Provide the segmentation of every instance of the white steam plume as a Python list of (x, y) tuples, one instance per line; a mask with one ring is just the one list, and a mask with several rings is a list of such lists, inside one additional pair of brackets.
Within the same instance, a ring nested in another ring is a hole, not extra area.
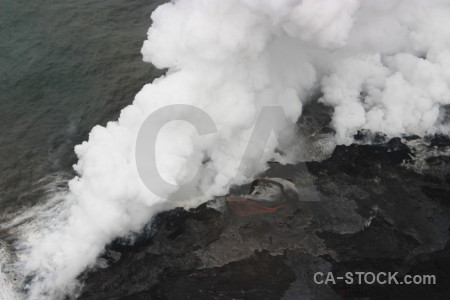
[[(94, 265), (104, 246), (115, 238), (140, 229), (159, 211), (176, 206), (192, 207), (214, 196), (226, 193), (232, 184), (241, 183), (249, 178), (235, 176), (260, 108), (266, 105), (281, 105), (293, 123), (301, 115), (302, 105), (310, 94), (320, 88), (323, 94), (321, 101), (334, 107), (333, 123), (338, 143), (350, 143), (354, 134), (361, 129), (385, 132), (388, 136), (448, 132), (448, 127), (438, 123), (440, 107), (450, 103), (450, 25), (450, 1), (437, 1), (278, 0), (180, 0), (160, 6), (152, 15), (153, 22), (142, 50), (144, 59), (161, 68), (169, 68), (167, 75), (143, 87), (132, 104), (124, 109), (118, 121), (93, 128), (87, 141), (75, 148), (79, 160), (75, 168), (79, 176), (69, 182), (70, 191), (66, 197), (70, 207), (63, 214), (67, 216), (37, 233), (30, 234), (22, 261), (24, 274), (35, 274), (26, 298), (33, 299), (57, 298), (74, 289), (76, 277), (85, 269)], [(192, 126), (184, 122), (173, 122), (164, 128), (158, 141), (157, 156), (160, 173), (170, 182), (183, 183), (197, 170), (208, 170), (198, 183), (196, 193), (187, 197), (184, 202), (166, 201), (174, 191), (167, 189), (165, 198), (156, 196), (144, 186), (137, 172), (134, 152), (138, 130), (147, 116), (159, 108), (171, 104), (192, 104), (206, 111), (217, 124), (218, 134), (199, 138)], [(271, 142), (264, 158), (254, 157), (244, 162), (249, 176), (265, 169), (264, 161), (273, 155), (276, 144)]]

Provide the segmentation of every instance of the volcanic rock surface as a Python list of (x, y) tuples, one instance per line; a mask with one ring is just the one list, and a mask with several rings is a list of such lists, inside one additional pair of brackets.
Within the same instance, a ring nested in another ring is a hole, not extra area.
[[(373, 145), (354, 144), (336, 147), (328, 159), (318, 162), (310, 162), (293, 165), (272, 164), (262, 177), (276, 177), (291, 180), (298, 189), (299, 199), (285, 199), (289, 204), (275, 212), (242, 217), (234, 214), (226, 205), (225, 197), (220, 197), (189, 211), (177, 209), (159, 214), (132, 245), (119, 239), (110, 245), (100, 261), (104, 268), (98, 268), (82, 275), (85, 284), (79, 299), (91, 300), (110, 299), (181, 299), (342, 299), (450, 299), (450, 160), (448, 154), (450, 139), (440, 136), (422, 139), (415, 137), (395, 138), (385, 142), (383, 135), (368, 137), (366, 133), (360, 133), (364, 139), (372, 138)], [(371, 272), (399, 272), (399, 278), (409, 274), (425, 274), (436, 275), (437, 285), (348, 285), (341, 281), (331, 284), (315, 284), (313, 278), (316, 272), (332, 272), (337, 276), (356, 271)], [(231, 194), (242, 194), (248, 191), (249, 185), (234, 188)], [(324, 126), (317, 131), (328, 132), (332, 130)]]

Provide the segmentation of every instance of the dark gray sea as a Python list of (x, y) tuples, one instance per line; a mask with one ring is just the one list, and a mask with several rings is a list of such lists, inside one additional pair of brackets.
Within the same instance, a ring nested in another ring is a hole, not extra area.
[(77, 161), (73, 149), (75, 145), (87, 139), (90, 129), (97, 124), (105, 125), (107, 121), (116, 119), (121, 109), (133, 101), (134, 96), (144, 84), (160, 76), (163, 72), (142, 61), (140, 50), (151, 22), (150, 17), (152, 10), (164, 1), (148, 0), (62, 0), (0, 0), (0, 220), (17, 209), (33, 205), (42, 199), (45, 184), (59, 177), (73, 177), (72, 165)]

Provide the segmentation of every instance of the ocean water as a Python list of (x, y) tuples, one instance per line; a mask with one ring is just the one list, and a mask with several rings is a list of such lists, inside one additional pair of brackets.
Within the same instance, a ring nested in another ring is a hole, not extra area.
[[(71, 0), (67, 1), (49, 0), (24, 1), (20, 0), (1, 0), (0, 5), (0, 170), (0, 223), (14, 211), (32, 206), (41, 200), (48, 183), (73, 176), (72, 165), (77, 161), (72, 148), (84, 140), (93, 126), (116, 119), (121, 108), (130, 103), (143, 85), (162, 75), (163, 71), (155, 69), (151, 64), (142, 62), (140, 51), (147, 30), (151, 23), (150, 13), (164, 1), (146, 0)], [(0, 229), (0, 239), (5, 238)]]

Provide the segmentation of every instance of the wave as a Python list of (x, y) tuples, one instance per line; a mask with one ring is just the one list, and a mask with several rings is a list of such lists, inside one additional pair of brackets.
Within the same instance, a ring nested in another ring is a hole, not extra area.
[[(159, 68), (168, 68), (167, 74), (144, 86), (130, 105), (123, 109), (118, 120), (92, 129), (89, 140), (74, 148), (79, 160), (74, 167), (78, 175), (68, 183), (69, 190), (50, 201), (54, 205), (36, 214), (23, 231), (21, 240), (15, 245), (20, 249), (20, 256), (15, 264), (24, 279), (25, 299), (59, 299), (80, 289), (77, 277), (86, 269), (94, 267), (105, 246), (115, 238), (139, 231), (157, 212), (175, 207), (193, 207), (215, 196), (226, 194), (231, 185), (244, 183), (266, 168), (266, 161), (274, 158), (286, 162), (293, 162), (301, 156), (302, 145), (293, 128), (287, 128), (286, 123), (272, 128), (278, 140), (259, 145), (264, 151), (252, 151), (242, 160), (263, 107), (281, 107), (287, 120), (293, 125), (300, 117), (303, 104), (319, 91), (320, 101), (334, 108), (332, 124), (336, 132), (334, 138), (337, 144), (349, 144), (358, 130), (382, 132), (391, 137), (406, 134), (448, 133), (449, 127), (442, 115), (442, 107), (450, 103), (450, 29), (446, 24), (450, 18), (450, 1), (367, 1), (297, 0), (263, 1), (241, 0), (221, 1), (180, 0), (162, 5), (152, 13), (152, 23), (142, 49), (144, 59)], [(149, 115), (168, 105), (191, 105), (204, 111), (215, 123), (216, 133), (201, 136), (191, 124), (181, 121), (172, 122), (163, 127), (159, 135), (156, 150), (156, 162), (159, 173), (170, 184), (155, 193), (147, 188), (136, 167), (136, 145), (140, 128)], [(193, 179), (195, 184), (180, 197), (174, 197), (179, 185)], [(268, 117), (260, 124), (270, 124), (278, 122)]]

